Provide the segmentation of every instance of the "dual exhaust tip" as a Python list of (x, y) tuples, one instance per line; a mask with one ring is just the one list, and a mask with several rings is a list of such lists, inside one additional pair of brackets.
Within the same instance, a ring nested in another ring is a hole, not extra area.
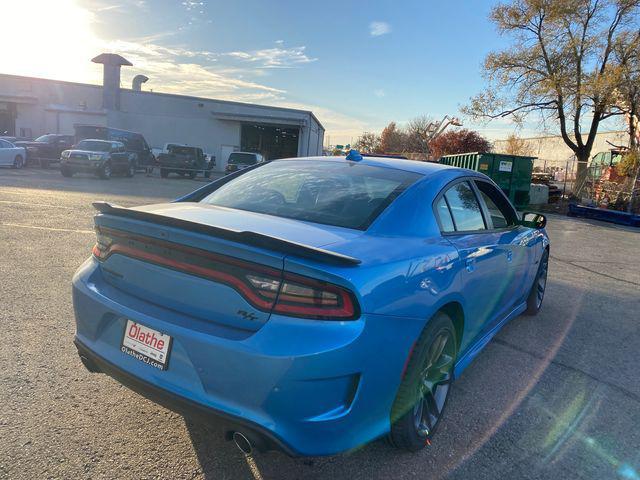
[(248, 456), (253, 453), (253, 445), (251, 441), (241, 432), (235, 431), (232, 435), (232, 439), (236, 446), (244, 455)]

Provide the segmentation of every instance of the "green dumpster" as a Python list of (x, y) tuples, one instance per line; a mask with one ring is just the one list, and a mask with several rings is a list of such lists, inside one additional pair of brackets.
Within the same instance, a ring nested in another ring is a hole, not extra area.
[(533, 161), (536, 157), (491, 153), (475, 153), (449, 155), (441, 157), (440, 163), (457, 167), (474, 170), (485, 174), (491, 178), (504, 192), (518, 209), (525, 209), (529, 203), (529, 195), (533, 166)]

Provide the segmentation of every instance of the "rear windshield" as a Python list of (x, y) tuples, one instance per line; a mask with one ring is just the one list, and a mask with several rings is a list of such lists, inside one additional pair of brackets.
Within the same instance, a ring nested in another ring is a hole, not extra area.
[(191, 155), (195, 155), (195, 148), (186, 146), (170, 145), (167, 149), (169, 153), (170, 153), (178, 155), (183, 155), (187, 156)]
[(84, 140), (77, 143), (76, 149), (81, 150), (101, 152), (109, 152), (111, 148), (111, 144), (110, 142), (95, 140)]
[(422, 176), (412, 172), (343, 162), (276, 161), (250, 171), (225, 184), (203, 199), (202, 203), (305, 221), (363, 230), (403, 191)]
[(253, 165), (257, 163), (256, 156), (252, 154), (248, 153), (231, 153), (229, 157), (228, 162), (230, 164)]
[(48, 143), (56, 139), (57, 137), (56, 135), (48, 134), (39, 137), (35, 139), (35, 142), (44, 143)]

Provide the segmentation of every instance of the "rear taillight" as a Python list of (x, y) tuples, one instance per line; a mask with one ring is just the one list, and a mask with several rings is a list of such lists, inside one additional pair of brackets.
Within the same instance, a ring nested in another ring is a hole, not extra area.
[(276, 299), (273, 311), (287, 315), (308, 318), (333, 320), (350, 319), (356, 318), (358, 314), (355, 301), (351, 292), (336, 285), (285, 272), (282, 279), (267, 277), (263, 275), (247, 274), (247, 278), (254, 289), (263, 297)]
[(272, 311), (286, 315), (306, 318), (330, 320), (346, 320), (358, 318), (359, 313), (357, 303), (353, 295), (349, 290), (333, 284), (278, 270), (261, 265), (161, 240), (106, 228), (97, 227), (97, 241), (92, 250), (93, 255), (100, 261), (104, 261), (112, 254), (121, 254), (205, 278), (228, 285), (239, 293), (256, 308), (265, 311)]

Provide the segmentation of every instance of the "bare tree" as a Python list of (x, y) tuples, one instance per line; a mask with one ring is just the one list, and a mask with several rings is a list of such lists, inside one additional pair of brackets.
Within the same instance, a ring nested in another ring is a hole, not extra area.
[(613, 54), (617, 64), (619, 79), (617, 83), (615, 108), (624, 114), (626, 118), (631, 150), (638, 150), (640, 141), (640, 31), (629, 31), (623, 33), (614, 46)]
[(424, 158), (424, 160), (428, 159), (430, 153), (429, 144), (429, 136), (430, 132), (429, 128), (433, 125), (433, 120), (427, 116), (419, 116), (409, 121), (405, 129), (406, 137), (406, 147), (407, 151), (420, 153)]
[(539, 114), (544, 121), (557, 121), (563, 141), (576, 155), (578, 162), (578, 175), (583, 176), (601, 122), (620, 112), (611, 108), (617, 75), (612, 67), (614, 46), (621, 40), (621, 31), (638, 23), (640, 0), (514, 0), (497, 5), (492, 11), (491, 19), (497, 26), (499, 31), (512, 37), (513, 43), (507, 50), (490, 53), (484, 62), (484, 73), (489, 83), (488, 89), (471, 99), (464, 112), (476, 118), (490, 119), (509, 116), (520, 122), (530, 114)]

